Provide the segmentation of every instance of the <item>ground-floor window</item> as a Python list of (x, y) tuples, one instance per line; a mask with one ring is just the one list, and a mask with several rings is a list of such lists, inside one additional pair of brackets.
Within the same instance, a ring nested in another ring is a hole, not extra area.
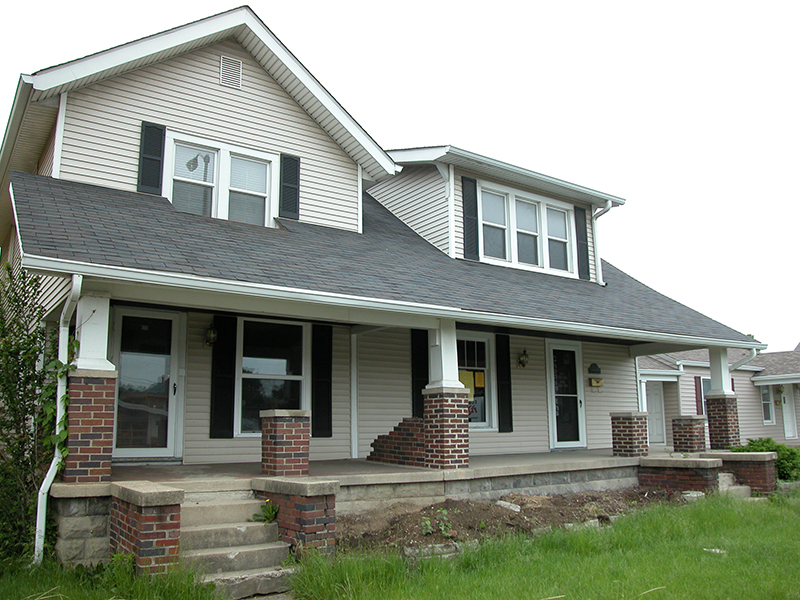
[(772, 425), (776, 423), (772, 399), (771, 386), (761, 386), (761, 400), (762, 408), (763, 424), (768, 425)]
[(306, 350), (310, 345), (307, 340), (308, 327), (298, 324), (248, 320), (241, 319), (239, 323), (240, 330), (237, 358), (236, 411), (239, 434), (255, 434), (261, 431), (260, 411), (271, 409), (301, 409), (308, 386), (307, 377), (309, 370)]
[(469, 392), (469, 421), (471, 427), (492, 427), (495, 410), (493, 404), (494, 395), (493, 390), (493, 372), (491, 368), (493, 349), (491, 342), (492, 338), (490, 334), (459, 332), (457, 343), (459, 375), (459, 379)]

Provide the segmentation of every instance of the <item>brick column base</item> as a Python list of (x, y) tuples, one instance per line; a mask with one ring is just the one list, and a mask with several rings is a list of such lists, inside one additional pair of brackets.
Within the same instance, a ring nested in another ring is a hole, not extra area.
[(177, 563), (180, 555), (180, 528), (181, 504), (184, 498), (184, 491), (150, 482), (132, 482), (125, 484), (112, 484), (109, 526), (111, 553), (133, 554), (136, 572), (152, 574), (163, 572), (170, 566)]
[(269, 501), (279, 507), (276, 519), (281, 540), (291, 545), (294, 552), (299, 553), (308, 548), (313, 548), (324, 553), (331, 553), (335, 551), (336, 543), (336, 518), (335, 499), (340, 485), (335, 481), (297, 481), (287, 480), (257, 479), (252, 482), (256, 497)]
[(298, 410), (268, 410), (260, 412), (262, 423), (262, 474), (269, 476), (308, 476), (309, 468), (310, 416), (310, 411)]
[(708, 418), (710, 448), (714, 450), (724, 450), (732, 446), (738, 446), (741, 442), (738, 414), (737, 400), (736, 396), (728, 395), (706, 395), (706, 403)]
[(777, 452), (713, 452), (701, 454), (701, 458), (718, 458), (722, 460), (723, 471), (733, 473), (738, 484), (749, 485), (752, 491), (767, 495), (775, 491), (777, 484), (777, 479), (775, 465), (777, 458)]
[(640, 459), (638, 478), (640, 486), (657, 488), (673, 491), (702, 491), (707, 493), (717, 491), (719, 487), (719, 474), (722, 470), (722, 461), (718, 459), (703, 458), (699, 459), (690, 459), (662, 457), (658, 458), (644, 458)]
[(610, 414), (612, 427), (612, 443), (614, 456), (629, 457), (647, 456), (649, 449), (648, 441), (647, 418), (648, 414), (643, 412), (615, 412)]
[(451, 469), (469, 467), (469, 432), (468, 409), (468, 391), (462, 388), (435, 388), (424, 390), (423, 432), (424, 448), (424, 467), (439, 469)]
[(673, 448), (674, 452), (683, 453), (688, 453), (701, 452), (706, 450), (706, 417), (701, 415), (695, 416), (686, 416), (673, 419)]
[(69, 407), (67, 407), (68, 427), (67, 447), (69, 452), (65, 459), (63, 481), (69, 483), (98, 483), (111, 481), (111, 458), (113, 445), (116, 384), (116, 372), (104, 372), (75, 371), (68, 379)]

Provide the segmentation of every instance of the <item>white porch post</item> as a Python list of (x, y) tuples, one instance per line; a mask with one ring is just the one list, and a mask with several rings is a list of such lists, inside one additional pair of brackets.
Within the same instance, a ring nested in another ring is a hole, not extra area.
[(464, 385), (460, 381), (458, 375), (458, 362), (455, 320), (440, 320), (439, 329), (429, 330), (429, 382), (425, 389), (444, 388), (454, 388), (463, 389)]
[(77, 362), (77, 369), (95, 371), (115, 371), (116, 367), (107, 359), (109, 344), (110, 298), (104, 295), (96, 294), (88, 294), (81, 297), (78, 303), (76, 319), (76, 337), (79, 343)]
[(734, 395), (731, 385), (731, 381), (728, 362), (728, 348), (712, 347), (709, 350), (709, 355), (711, 382), (711, 388), (708, 395)]

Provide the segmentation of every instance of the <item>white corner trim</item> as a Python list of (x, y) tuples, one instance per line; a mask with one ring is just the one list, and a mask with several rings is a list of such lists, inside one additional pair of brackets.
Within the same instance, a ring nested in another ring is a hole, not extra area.
[(64, 133), (68, 96), (68, 92), (62, 92), (59, 97), (59, 108), (57, 118), (55, 133), (53, 158), (52, 173), (52, 177), (57, 179), (60, 178), (60, 173), (62, 158)]
[(449, 169), (448, 204), (448, 239), (449, 255), (452, 259), (457, 257), (456, 250), (456, 219), (455, 214), (456, 210), (455, 187), (455, 169), (454, 165), (449, 165)]
[(357, 166), (357, 230), (359, 234), (363, 234), (363, 168), (360, 162)]

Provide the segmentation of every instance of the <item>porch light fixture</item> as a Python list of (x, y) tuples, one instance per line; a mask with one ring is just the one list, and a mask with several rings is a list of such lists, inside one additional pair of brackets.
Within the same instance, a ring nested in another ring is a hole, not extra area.
[(217, 340), (217, 331), (214, 326), (212, 322), (206, 332), (205, 339), (205, 345), (212, 348)]
[(598, 375), (601, 374), (601, 370), (599, 366), (595, 363), (593, 363), (589, 366), (588, 371), (589, 374), (594, 374)]
[(520, 355), (518, 359), (518, 367), (522, 368), (526, 367), (529, 361), (529, 357), (525, 348), (522, 353)]

